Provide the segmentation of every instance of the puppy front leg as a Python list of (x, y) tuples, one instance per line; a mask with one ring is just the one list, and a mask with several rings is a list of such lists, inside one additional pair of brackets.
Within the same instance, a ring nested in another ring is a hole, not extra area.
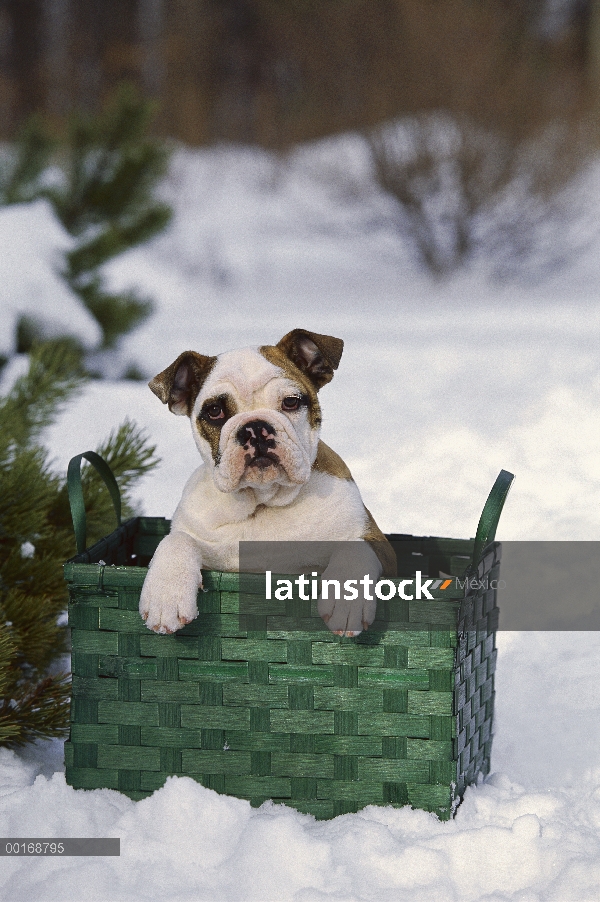
[[(334, 580), (341, 586), (340, 599), (332, 598), (328, 589), (328, 598), (321, 598), (318, 603), (319, 613), (331, 631), (340, 636), (357, 636), (371, 625), (375, 618), (377, 601), (374, 592), (374, 585), (382, 576), (382, 565), (368, 542), (355, 542), (339, 543), (322, 575), (322, 580)], [(365, 576), (371, 579), (370, 589), (363, 581)]]
[(158, 546), (149, 566), (149, 570), (141, 592), (139, 610), (148, 627), (158, 633), (173, 633), (197, 617), (197, 593), (202, 584), (201, 566), (202, 562), (198, 545), (189, 534), (181, 531), (175, 531), (164, 537)]

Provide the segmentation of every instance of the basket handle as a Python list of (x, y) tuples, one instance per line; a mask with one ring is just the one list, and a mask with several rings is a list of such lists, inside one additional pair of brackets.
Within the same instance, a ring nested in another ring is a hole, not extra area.
[(504, 503), (514, 479), (514, 474), (505, 470), (501, 470), (489, 494), (479, 521), (473, 548), (472, 569), (476, 568), (481, 558), (483, 550), (494, 540), (496, 531)]
[(86, 547), (86, 514), (81, 481), (81, 460), (85, 459), (94, 466), (110, 492), (116, 516), (117, 526), (121, 525), (121, 501), (119, 488), (111, 469), (104, 459), (94, 451), (88, 451), (73, 457), (69, 462), (67, 476), (67, 488), (78, 554), (84, 553)]

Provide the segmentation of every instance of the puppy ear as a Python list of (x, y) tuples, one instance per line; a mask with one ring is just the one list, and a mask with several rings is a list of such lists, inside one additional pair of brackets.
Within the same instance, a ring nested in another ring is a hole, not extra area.
[(290, 332), (279, 341), (277, 346), (312, 382), (317, 390), (332, 380), (334, 371), (338, 366), (342, 355), (344, 343), (341, 339), (325, 335), (314, 333), (301, 329), (295, 329)]
[(190, 416), (197, 396), (201, 387), (212, 368), (217, 358), (199, 354), (193, 351), (186, 351), (181, 354), (170, 366), (152, 379), (148, 384), (150, 388), (159, 398), (163, 404), (168, 404), (170, 410), (177, 415), (185, 415)]

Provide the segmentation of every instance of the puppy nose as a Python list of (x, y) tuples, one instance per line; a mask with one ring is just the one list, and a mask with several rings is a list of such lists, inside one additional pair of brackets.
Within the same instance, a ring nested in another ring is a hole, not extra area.
[(247, 445), (255, 448), (259, 453), (275, 447), (275, 439), (276, 431), (274, 427), (266, 421), (260, 420), (255, 420), (244, 424), (237, 432), (236, 436), (238, 443), (244, 447)]

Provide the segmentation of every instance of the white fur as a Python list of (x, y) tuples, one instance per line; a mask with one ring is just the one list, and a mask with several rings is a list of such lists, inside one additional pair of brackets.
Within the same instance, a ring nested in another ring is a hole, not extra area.
[[(244, 470), (244, 451), (235, 439), (239, 428), (254, 419), (268, 419), (278, 429), (278, 452), (283, 470), (277, 474), (277, 483), (295, 491), (286, 493), (286, 504), (309, 478), (311, 467), (317, 452), (318, 430), (311, 430), (305, 410), (291, 416), (280, 412), (282, 398), (299, 393), (299, 386), (284, 375), (281, 369), (268, 361), (257, 349), (248, 348), (221, 354), (217, 364), (206, 380), (195, 402), (191, 418), (194, 439), (205, 463), (215, 469), (213, 477), (218, 488), (225, 493), (269, 480), (274, 475), (269, 471)], [(220, 444), (221, 460), (215, 468), (210, 447), (199, 431), (197, 417), (207, 399), (223, 394), (231, 395), (239, 412), (226, 422), (221, 433)]]
[[(161, 542), (151, 562), (140, 598), (140, 611), (150, 629), (160, 632), (173, 632), (197, 616), (196, 595), (202, 584), (201, 567), (232, 572), (239, 569), (239, 541), (337, 542), (362, 539), (367, 527), (367, 514), (355, 482), (311, 469), (317, 453), (319, 430), (311, 427), (305, 409), (289, 414), (281, 411), (282, 398), (298, 392), (298, 386), (253, 348), (221, 355), (198, 395), (191, 416), (194, 437), (204, 462), (190, 477), (174, 515), (170, 534)], [(260, 472), (258, 480), (249, 477), (236, 437), (237, 429), (254, 419), (264, 419), (276, 426), (277, 452), (282, 465)], [(224, 424), (219, 442), (220, 462), (215, 465), (209, 443), (200, 435), (196, 419), (206, 400), (226, 393), (235, 399), (238, 412)], [(362, 542), (363, 553), (350, 559), (338, 550), (330, 560), (312, 561), (329, 578), (358, 578), (367, 573), (376, 581), (381, 575), (382, 567), (371, 546)], [(330, 603), (321, 612), (332, 630), (355, 634), (374, 619), (374, 604), (362, 601)]]

